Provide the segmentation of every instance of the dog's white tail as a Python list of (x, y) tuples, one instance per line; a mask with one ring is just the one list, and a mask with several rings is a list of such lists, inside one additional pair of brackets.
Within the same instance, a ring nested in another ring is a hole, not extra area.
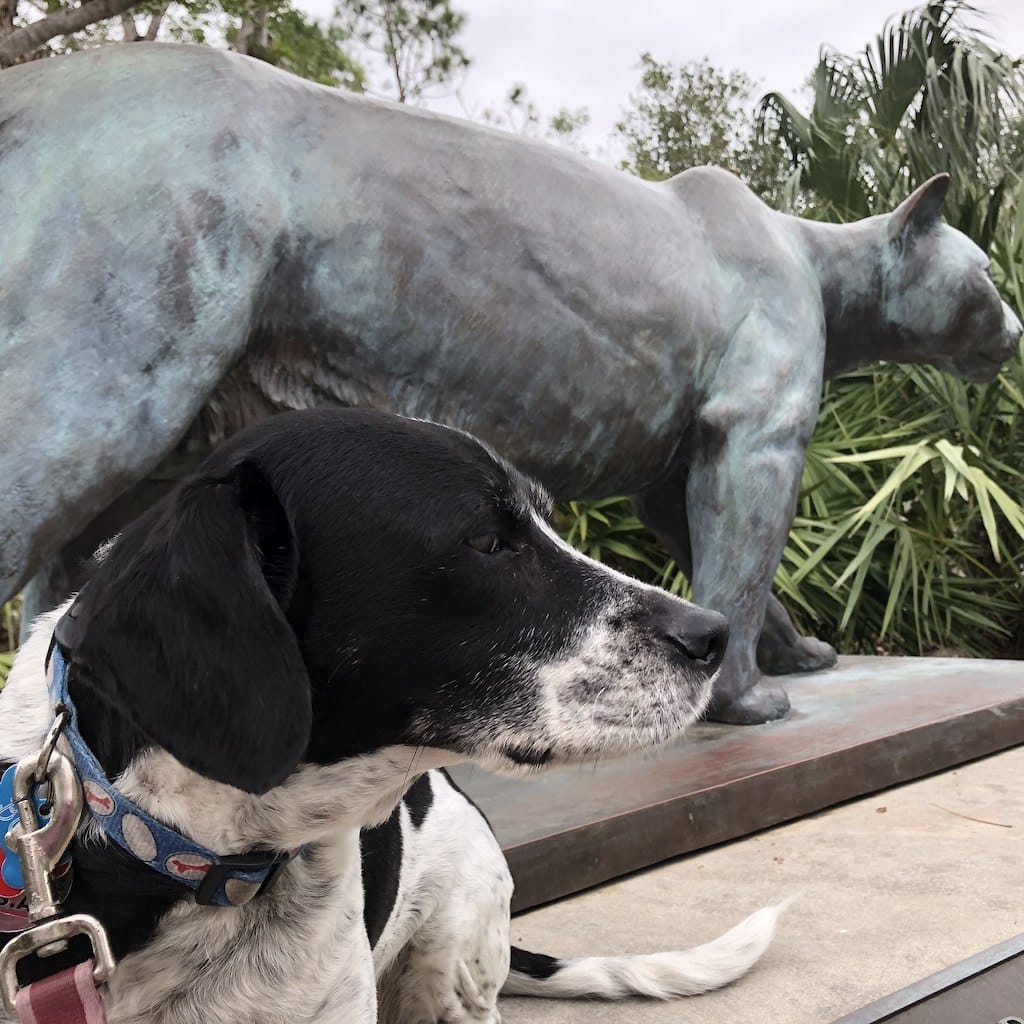
[(770, 944), (783, 905), (761, 909), (715, 940), (689, 950), (620, 957), (590, 957), (562, 960), (512, 947), (511, 972), (501, 994), (561, 998), (585, 997), (611, 999), (635, 996), (663, 999), (699, 994), (725, 985), (742, 976), (758, 961)]

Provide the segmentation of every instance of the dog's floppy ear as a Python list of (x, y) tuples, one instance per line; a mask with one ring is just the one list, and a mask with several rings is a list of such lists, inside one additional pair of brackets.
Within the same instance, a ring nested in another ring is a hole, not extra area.
[(908, 235), (931, 227), (942, 218), (945, 199), (949, 189), (951, 179), (948, 173), (943, 172), (935, 175), (916, 189), (891, 215), (890, 236), (895, 240), (901, 239)]
[(127, 530), (58, 627), (58, 638), (67, 637), (75, 677), (128, 717), (149, 738), (199, 774), (250, 792), (261, 793), (283, 781), (304, 755), (311, 727), (311, 688), (297, 642), (284, 614), (295, 583), (297, 564), (295, 539), (286, 512), (258, 467), (243, 461), (222, 477), (191, 479)]

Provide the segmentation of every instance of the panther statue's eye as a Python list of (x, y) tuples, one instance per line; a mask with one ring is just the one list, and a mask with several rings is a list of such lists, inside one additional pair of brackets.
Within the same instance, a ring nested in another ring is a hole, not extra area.
[(483, 534), (475, 537), (468, 538), (465, 543), (475, 550), (483, 554), (495, 554), (507, 547), (500, 537), (496, 534)]

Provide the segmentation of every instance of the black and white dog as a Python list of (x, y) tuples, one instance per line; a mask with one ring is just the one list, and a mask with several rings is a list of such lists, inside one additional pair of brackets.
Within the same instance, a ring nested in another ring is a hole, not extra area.
[(82, 736), (119, 792), (151, 816), (219, 855), (300, 850), (266, 891), (237, 908), (198, 905), (191, 892), (107, 841), (88, 815), (73, 845), (74, 881), (66, 907), (101, 919), (121, 960), (106, 995), (110, 1021), (170, 1024), (428, 1024), (499, 1021), (498, 991), (542, 996), (669, 997), (713, 989), (742, 975), (764, 953), (774, 928), (775, 910), (761, 910), (724, 936), (690, 952), (560, 961), (509, 947), (510, 875), (487, 822), (439, 768), (467, 759), (515, 775), (645, 748), (677, 735), (705, 707), (727, 638), (724, 618), (615, 573), (570, 549), (546, 523), (551, 505), (543, 490), (470, 436), (429, 423), (358, 410), (288, 413), (238, 435), (108, 547), (70, 612), (64, 608), (38, 619), (0, 699), (0, 761), (11, 762), (38, 748), (53, 716), (43, 667), (57, 620)]

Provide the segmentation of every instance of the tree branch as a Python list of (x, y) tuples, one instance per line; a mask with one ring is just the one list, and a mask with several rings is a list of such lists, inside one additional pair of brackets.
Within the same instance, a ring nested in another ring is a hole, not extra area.
[(167, 10), (167, 4), (157, 9), (153, 14), (144, 37), (145, 41), (155, 41)]
[(392, 22), (392, 13), (390, 4), (386, 0), (382, 5), (382, 19), (386, 38), (385, 51), (390, 63), (398, 94), (398, 103), (406, 103), (406, 89), (400, 61), (400, 52), (401, 44), (396, 38), (395, 27)]
[(17, 29), (0, 43), (0, 68), (12, 66), (22, 57), (32, 52), (52, 38), (76, 32), (92, 24), (117, 16), (138, 4), (141, 0), (88, 0), (77, 8), (62, 10), (29, 25)]

